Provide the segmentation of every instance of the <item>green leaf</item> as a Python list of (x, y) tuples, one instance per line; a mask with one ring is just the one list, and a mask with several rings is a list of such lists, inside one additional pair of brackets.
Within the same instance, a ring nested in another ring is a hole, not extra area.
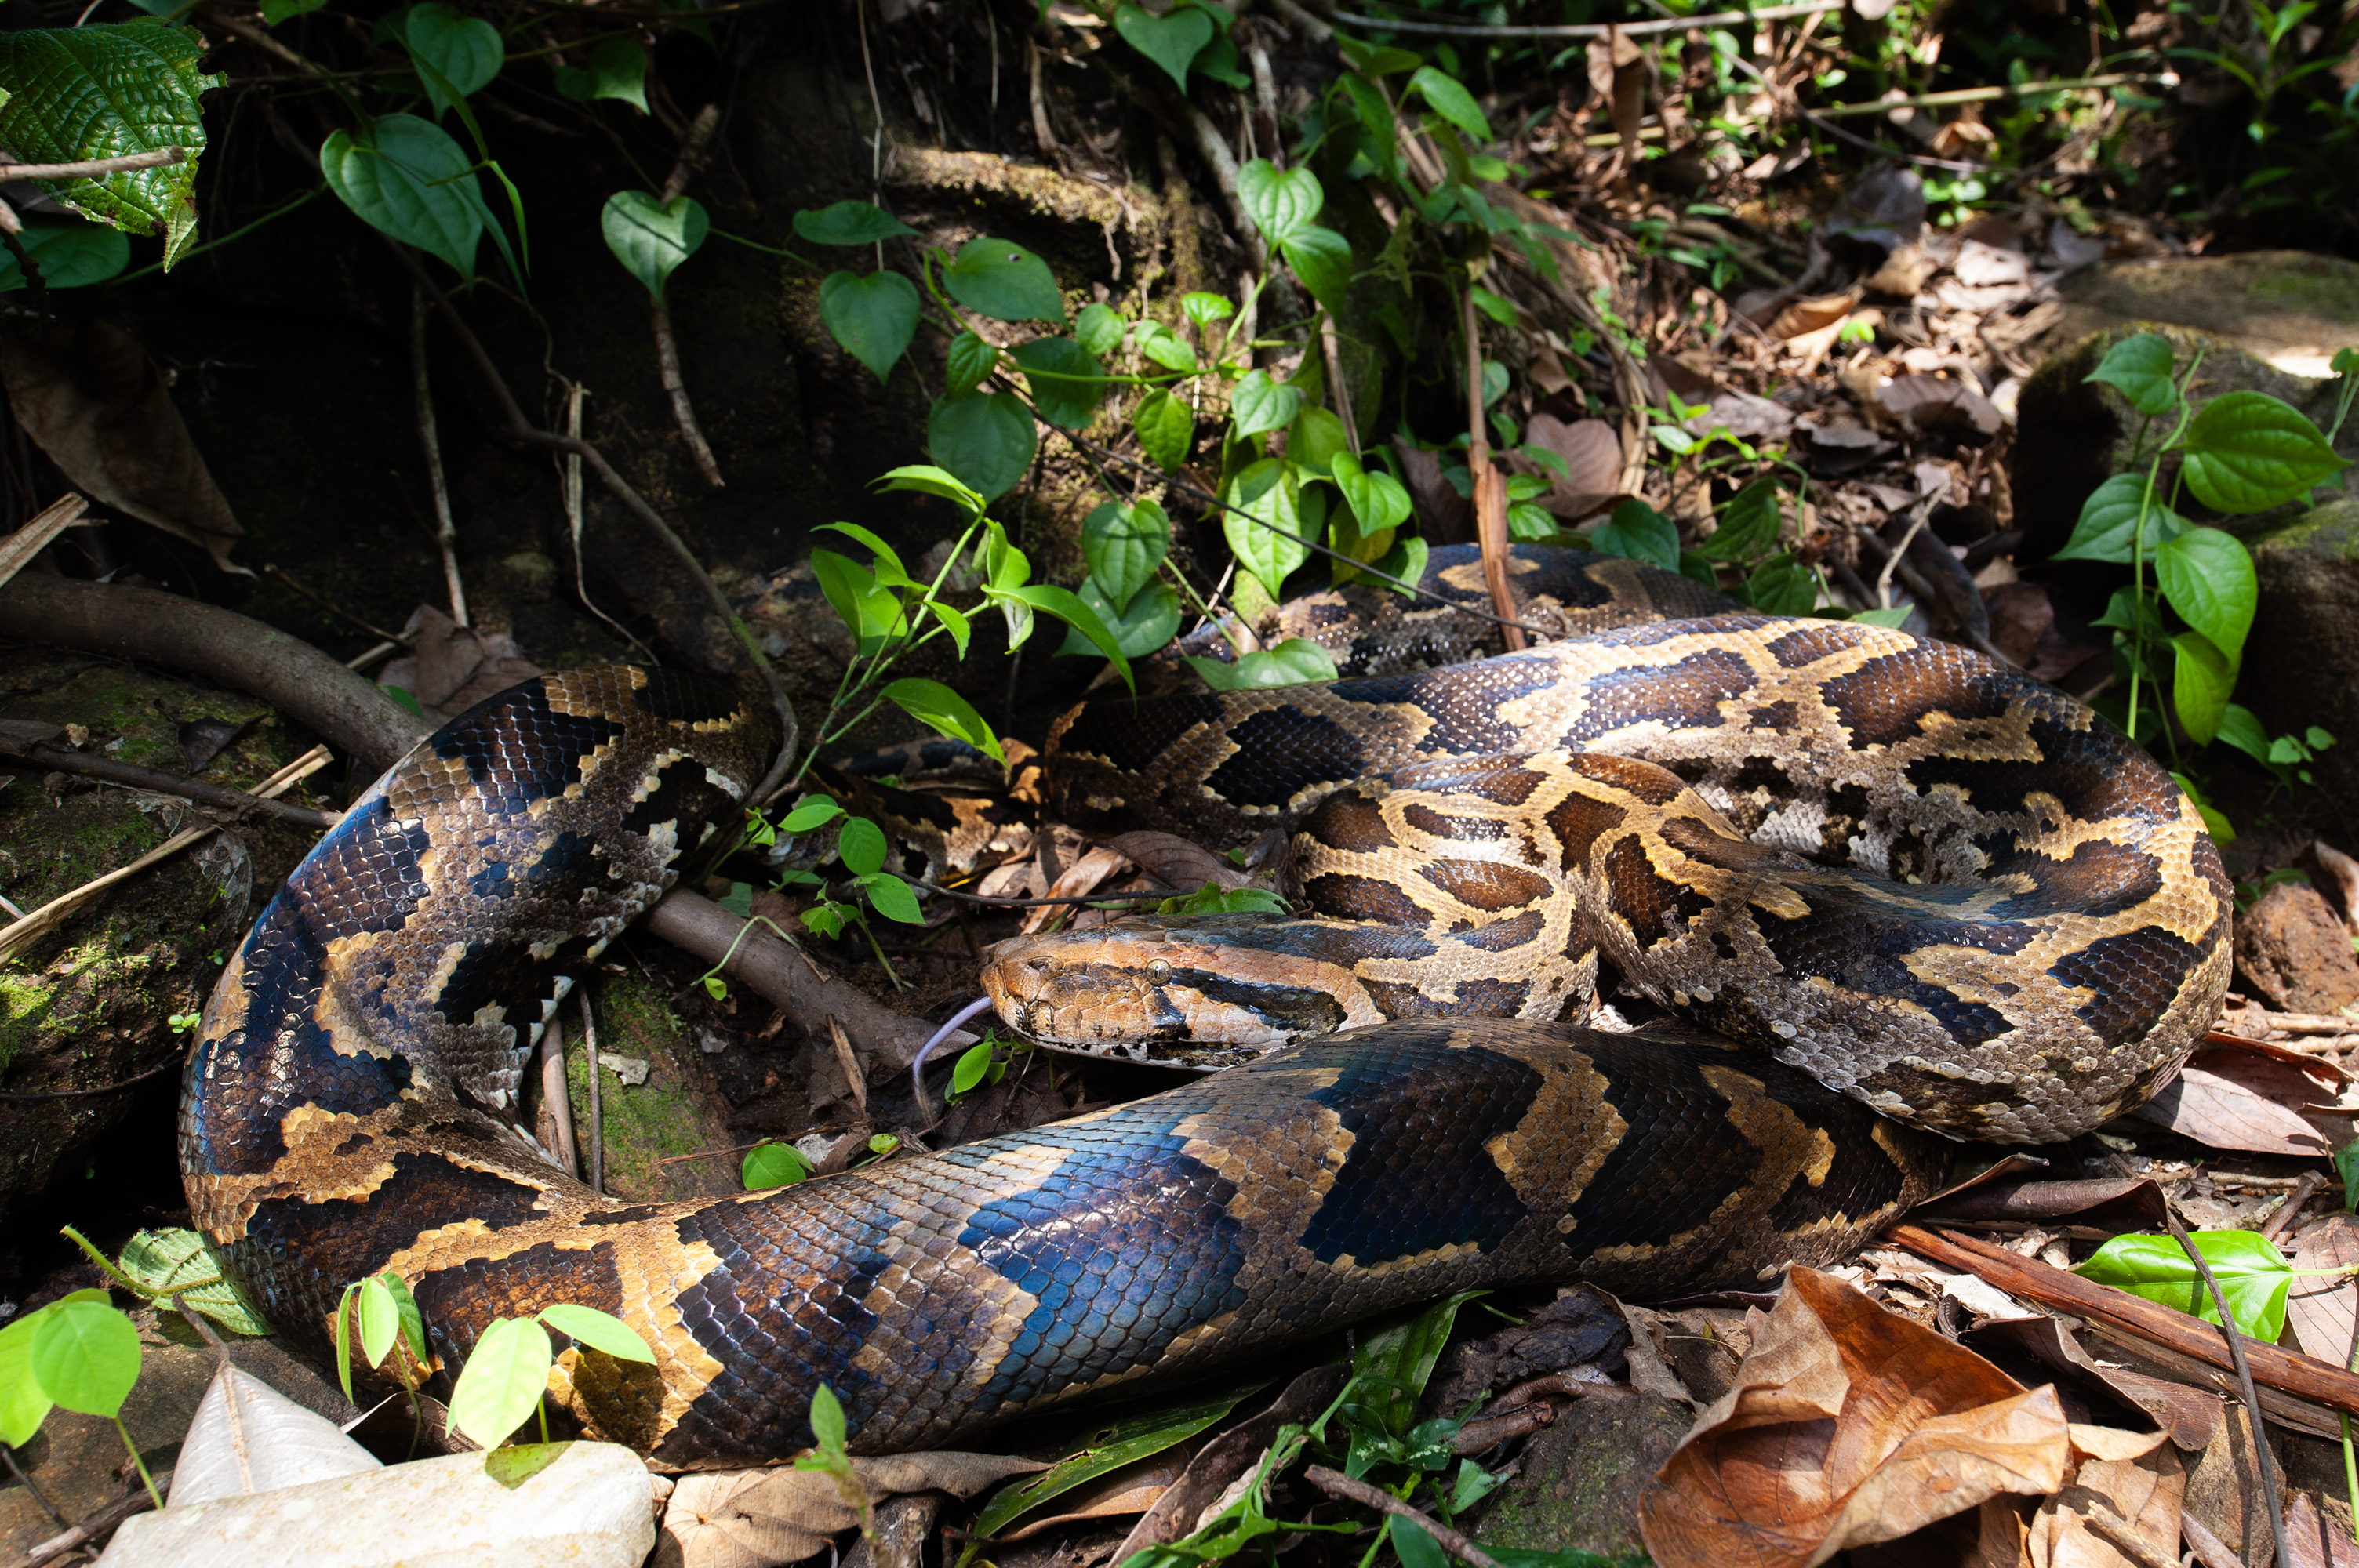
[(1291, 913), (1284, 901), (1266, 890), (1256, 888), (1223, 889), (1217, 882), (1208, 882), (1194, 892), (1159, 902), (1156, 906), (1158, 914), (1186, 916), (1249, 914), (1272, 914), (1283, 915)]
[(873, 203), (848, 199), (819, 210), (804, 210), (796, 211), (791, 223), (798, 236), (815, 243), (835, 246), (864, 246), (918, 232)]
[(962, 330), (951, 342), (946, 352), (946, 383), (949, 395), (957, 395), (973, 391), (991, 375), (999, 362), (999, 350), (970, 330)]
[(2176, 654), (2172, 688), (2173, 705), (2186, 731), (2198, 744), (2207, 744), (2216, 737), (2236, 676), (2236, 668), (2207, 637), (2192, 631), (2178, 634), (2171, 640)]
[(1280, 643), (1277, 647), (1248, 654), (1231, 664), (1210, 658), (1189, 656), (1185, 660), (1213, 690), (1269, 688), (1337, 679), (1338, 672), (1327, 651), (1309, 639), (1296, 638)]
[(2252, 557), (2243, 543), (2219, 528), (2194, 528), (2166, 543), (2156, 554), (2157, 582), (2173, 610), (2216, 647), (2232, 667), (2240, 663), (2242, 649), (2257, 605), (2257, 579)]
[(710, 217), (700, 202), (684, 194), (665, 204), (642, 190), (619, 190), (606, 201), (601, 215), (602, 232), (612, 254), (651, 294), (659, 296), (669, 276), (701, 246), (710, 231)]
[[(60, 222), (27, 221), (18, 240), (42, 275), (46, 287), (52, 290), (77, 287), (106, 281), (123, 272), (131, 259), (129, 239), (114, 228), (71, 220)], [(29, 287), (23, 271), (12, 252), (0, 252), (0, 293)]]
[(200, 156), (207, 144), (198, 95), (227, 79), (201, 74), (198, 66), (206, 43), (194, 29), (143, 17), (126, 23), (0, 33), (0, 141), (17, 160), (29, 163), (89, 161), (180, 146), (190, 155), (182, 163), (92, 178), (38, 182), (42, 189), (82, 216), (136, 233), (165, 232), (164, 265), (168, 271), (196, 237), (198, 220), (193, 196)]
[(1368, 470), (1346, 452), (1331, 459), (1330, 469), (1364, 538), (1407, 523), (1414, 509), (1410, 496), (1398, 481), (1381, 470)]
[(1494, 140), (1492, 129), (1472, 94), (1454, 78), (1430, 65), (1416, 70), (1407, 90), (1420, 93), (1429, 106), (1475, 143), (1482, 144)]
[(325, 4), (325, 0), (260, 0), (260, 11), (266, 25), (274, 27), (295, 16), (316, 10)]
[(1274, 382), (1266, 370), (1254, 370), (1239, 380), (1231, 394), (1231, 409), (1236, 438), (1242, 439), (1285, 427), (1293, 422), (1302, 405), (1302, 393), (1297, 386)]
[(1408, 50), (1392, 47), (1370, 45), (1340, 34), (1334, 39), (1344, 57), (1357, 71), (1370, 78), (1376, 78), (1415, 69), (1421, 63), (1420, 57)]
[(199, 1233), (182, 1227), (158, 1231), (139, 1230), (124, 1247), (118, 1265), (141, 1293), (154, 1302), (174, 1297), (235, 1333), (251, 1336), (268, 1336), (273, 1330), (234, 1279), (227, 1274), (218, 1255)]
[(1075, 320), (1074, 339), (1092, 356), (1102, 361), (1118, 351), (1128, 327), (1120, 314), (1103, 303), (1093, 303), (1082, 309)]
[(1765, 561), (1751, 576), (1745, 589), (1748, 604), (1764, 614), (1806, 616), (1817, 604), (1819, 582), (1816, 575), (1791, 552), (1781, 552)]
[(358, 1314), (362, 1350), (369, 1366), (380, 1366), (390, 1352), (399, 1334), (399, 1308), (380, 1277), (374, 1276), (360, 1282), (358, 1292)]
[(0, 1443), (19, 1449), (37, 1433), (53, 1404), (32, 1372), (30, 1361), (33, 1340), (55, 1303), (0, 1327)]
[(837, 532), (855, 540), (870, 550), (878, 581), (891, 586), (915, 586), (901, 558), (892, 546), (872, 531), (857, 524), (837, 522), (820, 525), (818, 531)]
[(1478, 286), (1470, 286), (1470, 295), (1476, 307), (1495, 322), (1504, 327), (1513, 328), (1516, 324), (1516, 313), (1513, 304), (1497, 295)]
[(362, 146), (342, 129), (330, 135), (321, 150), (321, 171), (332, 189), (356, 215), (388, 236), (440, 258), (463, 278), (473, 276), (476, 245), (488, 222), (472, 162), (456, 141), (434, 124), (406, 114), (376, 117), (375, 146)]
[[(1126, 658), (1142, 657), (1166, 645), (1177, 632), (1181, 613), (1180, 600), (1171, 589), (1159, 582), (1152, 583), (1127, 600), (1125, 611), (1116, 611), (1110, 596), (1093, 575), (1083, 582), (1078, 593), (1082, 602), (1098, 614)], [(1069, 628), (1063, 643), (1058, 650), (1060, 656), (1085, 656), (1095, 651), (1094, 645), (1077, 629)]]
[(1008, 590), (1009, 595), (1032, 609), (1046, 611), (1078, 630), (1113, 661), (1117, 673), (1135, 690), (1135, 683), (1116, 638), (1095, 611), (1070, 590), (1048, 585), (1027, 585)]
[(1194, 374), (1201, 368), (1194, 350), (1180, 336), (1157, 322), (1141, 321), (1134, 339), (1143, 355), (1159, 367), (1183, 374)]
[[(2343, 1187), (2346, 1211), (2359, 1212), (2359, 1138), (2334, 1152), (2333, 1163)], [(5, 1400), (7, 1384), (5, 1343), (0, 1343), (0, 1400)], [(0, 1441), (8, 1441), (14, 1445), (22, 1440), (7, 1437), (4, 1415), (0, 1415)], [(5, 1341), (5, 1331), (0, 1331), (0, 1341)]]
[(1510, 537), (1516, 540), (1544, 542), (1553, 540), (1559, 531), (1553, 514), (1529, 502), (1516, 502), (1508, 506), (1507, 520)]
[(1457, 1311), (1467, 1302), (1488, 1292), (1476, 1291), (1455, 1294), (1405, 1320), (1359, 1337), (1352, 1367), (1366, 1390), (1365, 1404), (1387, 1433), (1403, 1436), (1414, 1422), (1420, 1396), (1451, 1335)]
[(2258, 392), (2239, 389), (2213, 400), (2198, 414), (2187, 431), (2182, 475), (2188, 486), (2206, 506), (2228, 514), (2257, 513), (2306, 495), (2310, 489), (2349, 465), (2331, 449), (2317, 427), (2289, 404)]
[(959, 303), (984, 316), (1013, 322), (1036, 319), (1062, 322), (1066, 313), (1053, 274), (1038, 256), (1009, 242), (985, 236), (968, 241), (943, 271), (944, 287)]
[(2215, 739), (2234, 747), (2259, 762), (2266, 763), (2271, 760), (2272, 743), (2258, 718), (2248, 708), (2234, 703), (2224, 705)]
[(1299, 231), (1281, 243), (1283, 255), (1309, 292), (1321, 304), (1332, 310), (1341, 308), (1353, 275), (1349, 242), (1335, 231), (1315, 226)]
[(807, 833), (844, 814), (844, 808), (831, 797), (820, 796), (800, 802), (780, 823), (780, 830), (791, 836)]
[(618, 1359), (652, 1364), (656, 1357), (642, 1336), (625, 1322), (605, 1312), (574, 1303), (557, 1303), (542, 1310), (538, 1315), (542, 1323), (582, 1345)]
[(1125, 41), (1165, 71), (1184, 94), (1189, 64), (1212, 38), (1217, 27), (1212, 18), (1198, 6), (1180, 7), (1158, 18), (1134, 4), (1125, 3), (1115, 8), (1114, 27)]
[(1712, 559), (1745, 564), (1776, 548), (1781, 524), (1780, 493), (1773, 479), (1765, 476), (1745, 485), (1723, 508), (1716, 533), (1697, 546), (1697, 553)]
[(1599, 553), (1639, 560), (1669, 571), (1679, 570), (1680, 549), (1676, 524), (1641, 500), (1631, 498), (1618, 503), (1608, 522), (1593, 530), (1592, 547)]
[(1315, 174), (1306, 167), (1282, 171), (1266, 158), (1254, 158), (1239, 168), (1236, 182), (1239, 200), (1269, 243), (1277, 244), (1311, 226), (1323, 206), (1323, 188)]
[[(462, 99), (471, 97), (496, 77), (505, 62), (505, 42), (498, 29), (487, 22), (465, 16), (441, 0), (428, 0), (410, 8), (402, 28), (402, 40), (412, 54), (432, 67)], [(423, 84), (437, 118), (451, 105), (431, 73), (423, 75)]]
[(1194, 414), (1188, 402), (1167, 388), (1158, 388), (1145, 394), (1133, 412), (1133, 426), (1146, 456), (1167, 472), (1176, 472), (1188, 458), (1194, 442)]
[(1103, 389), (1101, 364), (1071, 338), (1051, 336), (1027, 341), (1010, 350), (1011, 356), (1025, 372), (1035, 406), (1041, 419), (1060, 429), (1078, 429), (1084, 426), (1101, 400)]
[(732, 881), (726, 894), (714, 900), (718, 907), (741, 920), (751, 918), (753, 913), (751, 899), (753, 891), (751, 884), (744, 881)]
[[(2190, 1239), (2211, 1268), (2240, 1330), (2254, 1338), (2274, 1345), (2284, 1328), (2286, 1303), (2292, 1275), (2288, 1262), (2271, 1241), (2250, 1230), (2195, 1231)], [(2171, 1237), (2133, 1235), (2114, 1237), (2073, 1272), (2218, 1324), (2220, 1315), (2186, 1250)]]
[(1235, 306), (1223, 296), (1198, 291), (1183, 295), (1180, 303), (1183, 313), (1191, 323), (1201, 329), (1234, 316)]
[(1037, 450), (1037, 434), (1031, 414), (1015, 395), (973, 392), (937, 399), (928, 417), (928, 451), (933, 460), (989, 501), (1004, 493), (1022, 479)]
[(906, 465), (888, 470), (877, 481), (881, 489), (887, 491), (912, 491), (934, 495), (951, 501), (966, 514), (970, 521), (980, 516), (986, 503), (984, 498), (942, 469), (928, 465)]
[(912, 340), (920, 316), (920, 300), (916, 285), (897, 273), (880, 271), (864, 277), (841, 270), (829, 276), (820, 286), (820, 305), (822, 320), (839, 343), (884, 382)]
[[(1223, 513), (1223, 533), (1236, 558), (1275, 594), (1288, 575), (1310, 558), (1310, 540), (1318, 531), (1303, 524), (1299, 475), (1293, 465), (1277, 459), (1264, 459), (1238, 473), (1232, 489), (1231, 503), (1236, 510)], [(1259, 519), (1264, 527), (1248, 519)]]
[(546, 1390), (553, 1356), (549, 1334), (533, 1319), (503, 1318), (493, 1321), (483, 1330), (458, 1379), (448, 1407), (448, 1427), (464, 1433), (486, 1449), (497, 1447), (532, 1416)]
[(1855, 622), (1893, 629), (1898, 629), (1906, 625), (1912, 607), (1902, 605), (1887, 608), (1879, 608), (1856, 612), (1848, 619)]
[(2146, 529), (2143, 552), (2151, 559), (2162, 545), (2184, 533), (2189, 524), (2166, 506), (2160, 494), (2146, 501), (2147, 476), (2140, 473), (2122, 473), (2110, 476), (2086, 499), (2070, 540), (2051, 559), (2086, 559), (2124, 565), (2132, 562), (2142, 503), (2145, 509)]
[(843, 1450), (847, 1435), (846, 1421), (838, 1399), (827, 1384), (821, 1382), (814, 1391), (810, 1404), (809, 1422), (818, 1446), (824, 1450), (837, 1452)]
[(1047, 1470), (1015, 1481), (993, 1496), (969, 1529), (975, 1539), (994, 1539), (1027, 1513), (1097, 1476), (1169, 1448), (1221, 1420), (1244, 1399), (1266, 1384), (1250, 1384), (1173, 1409), (1159, 1409), (1108, 1426), (1093, 1433), (1087, 1444)]
[(906, 618), (896, 596), (879, 588), (873, 574), (847, 557), (821, 548), (811, 551), (810, 563), (824, 597), (864, 649), (872, 649), (886, 638), (907, 633)]
[(43, 1313), (26, 1365), (44, 1396), (66, 1410), (114, 1419), (137, 1379), (142, 1361), (138, 1332), (125, 1314), (103, 1301), (85, 1299), (58, 1303)]
[(924, 915), (909, 885), (902, 879), (890, 873), (879, 872), (859, 880), (871, 903), (880, 914), (899, 923), (914, 925), (924, 925)]
[(1388, 1538), (1402, 1568), (1450, 1568), (1451, 1561), (1430, 1532), (1415, 1521), (1397, 1516), (1388, 1516), (1386, 1521)]
[(1083, 523), (1081, 546), (1093, 579), (1102, 586), (1106, 598), (1116, 606), (1125, 606), (1153, 577), (1169, 550), (1171, 530), (1169, 517), (1155, 501), (1143, 499), (1134, 503), (1107, 503), (1096, 508)]
[(797, 1150), (788, 1144), (773, 1141), (763, 1141), (747, 1152), (741, 1165), (741, 1177), (744, 1187), (750, 1192), (791, 1184), (805, 1179), (810, 1174), (811, 1167)]
[(846, 869), (857, 876), (872, 875), (882, 868), (887, 852), (887, 842), (881, 829), (873, 822), (862, 817), (851, 817), (844, 822), (839, 831), (838, 857)]
[(951, 1091), (953, 1096), (968, 1093), (982, 1083), (992, 1064), (993, 1048), (988, 1042), (982, 1042), (962, 1053), (954, 1065)]
[(2097, 368), (2083, 379), (2087, 382), (2109, 384), (2118, 388), (2139, 413), (2151, 417), (2167, 414), (2178, 405), (2180, 394), (2173, 379), (2175, 353), (2169, 341), (2157, 333), (2142, 333), (2119, 341), (2105, 354)]
[(604, 38), (588, 49), (582, 66), (560, 66), (555, 72), (555, 85), (560, 94), (571, 101), (616, 100), (631, 103), (644, 114), (649, 113), (645, 92), (645, 81), (648, 67), (648, 53), (637, 39), (625, 37)]
[[(1426, 569), (1430, 550), (1428, 540), (1411, 535), (1408, 539), (1397, 541), (1393, 547), (1376, 566), (1376, 569), (1399, 583), (1413, 586), (1420, 582)], [(1408, 587), (1394, 589), (1407, 597), (1414, 597)]]
[(883, 695), (911, 715), (944, 735), (968, 741), (1005, 765), (1006, 758), (995, 734), (970, 702), (952, 688), (938, 681), (917, 677), (901, 677), (886, 686)]

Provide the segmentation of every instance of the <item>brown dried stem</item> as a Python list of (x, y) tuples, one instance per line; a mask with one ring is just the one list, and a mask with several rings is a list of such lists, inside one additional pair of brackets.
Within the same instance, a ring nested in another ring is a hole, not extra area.
[(1333, 1498), (1353, 1501), (1377, 1511), (1410, 1520), (1424, 1529), (1446, 1551), (1473, 1568), (1502, 1568), (1498, 1562), (1468, 1539), (1410, 1505), (1369, 1484), (1353, 1479), (1323, 1465), (1311, 1465), (1305, 1471), (1306, 1478)]
[[(701, 428), (684, 379), (668, 304), (660, 287), (651, 296), (651, 318), (660, 374), (679, 427), (702, 477), (716, 489), (725, 484), (713, 454)], [(682, 141), (677, 162), (664, 186), (659, 200), (666, 208), (683, 193), (687, 185), (709, 157), (709, 143), (720, 119), (718, 104), (708, 104), (692, 121)]]
[(1506, 576), (1506, 561), (1510, 547), (1506, 525), (1506, 499), (1504, 470), (1494, 465), (1484, 418), (1483, 368), (1476, 314), (1471, 282), (1462, 297), (1462, 330), (1465, 338), (1466, 374), (1470, 442), (1467, 463), (1473, 481), (1477, 535), (1485, 581), (1495, 613), (1502, 621), (1506, 648), (1510, 653), (1523, 650), (1528, 643), (1517, 620), (1518, 609)]
[(55, 771), (96, 778), (155, 793), (166, 794), (245, 814), (273, 817), (316, 830), (325, 830), (341, 819), (341, 813), (320, 811), (252, 795), (240, 790), (51, 745), (45, 741), (22, 741), (0, 733), (0, 755)]

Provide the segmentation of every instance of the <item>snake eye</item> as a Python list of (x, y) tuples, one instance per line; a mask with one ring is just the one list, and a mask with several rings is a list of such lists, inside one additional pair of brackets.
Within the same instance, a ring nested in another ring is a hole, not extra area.
[(1171, 965), (1168, 961), (1158, 958), (1150, 961), (1146, 967), (1146, 975), (1150, 983), (1160, 986), (1170, 979), (1172, 972)]

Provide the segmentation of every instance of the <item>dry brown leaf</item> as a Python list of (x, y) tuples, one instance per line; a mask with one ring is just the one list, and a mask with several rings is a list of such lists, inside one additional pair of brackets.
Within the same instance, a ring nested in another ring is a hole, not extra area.
[(2359, 1568), (2359, 1543), (2354, 1543), (2349, 1532), (2322, 1519), (2307, 1492), (2297, 1492), (2286, 1509), (2285, 1521), (2289, 1568)]
[[(823, 1473), (782, 1468), (695, 1473), (679, 1477), (667, 1507), (655, 1562), (684, 1568), (767, 1568), (801, 1560), (826, 1548), (829, 1537), (858, 1525), (859, 1516)], [(1044, 1469), (1042, 1463), (1013, 1456), (940, 1451), (852, 1461), (872, 1500), (929, 1490), (946, 1491), (963, 1498), (1008, 1476)]]
[(2012, 1349), (2073, 1380), (2101, 1387), (2153, 1419), (2180, 1446), (2195, 1453), (2208, 1446), (2218, 1421), (2219, 1400), (2215, 1395), (2108, 1363), (2093, 1357), (2063, 1325), (2045, 1315), (1995, 1320), (1980, 1324), (1961, 1337), (1975, 1350), (2000, 1356)]
[(222, 569), (248, 576), (252, 573), (227, 557), (244, 534), (170, 399), (165, 378), (141, 345), (120, 327), (93, 317), (75, 326), (59, 323), (38, 336), (10, 335), (0, 341), (0, 376), (17, 420), (75, 485), (103, 505), (203, 547)]
[[(1060, 873), (1044, 898), (1082, 898), (1096, 890), (1101, 884), (1133, 865), (1130, 860), (1117, 850), (1102, 846), (1094, 847)], [(1076, 905), (1045, 905), (1028, 911), (1022, 929), (1027, 934), (1037, 932), (1060, 914), (1070, 916)]]
[(411, 692), (429, 719), (439, 724), (449, 721), (484, 699), (541, 673), (540, 667), (527, 660), (507, 628), (461, 627), (440, 609), (422, 604), (412, 613), (402, 633), (410, 640), (410, 651), (385, 665), (375, 676), (378, 682)]
[(1948, 429), (1961, 435), (1971, 433), (1985, 438), (1997, 435), (2005, 421), (1995, 406), (1979, 392), (1963, 382), (1939, 375), (1914, 373), (1895, 378), (1879, 391), (1878, 402), (1888, 411), (1928, 431)]
[(1234, 866), (1193, 841), (1165, 832), (1143, 830), (1116, 835), (1108, 839), (1108, 846), (1169, 887), (1187, 892), (1195, 892), (1210, 881), (1226, 890), (1245, 887), (1251, 879)]
[(2141, 1434), (2075, 1424), (2070, 1431), (2079, 1465), (2071, 1482), (2044, 1501), (2032, 1521), (2026, 1545), (2030, 1568), (2141, 1568), (2141, 1564), (2091, 1527), (2098, 1523), (2123, 1530), (2145, 1543), (2160, 1561), (2175, 1559), (2181, 1530), (2180, 1513), (2185, 1487), (2184, 1465), (2161, 1432)]
[(1641, 1497), (1639, 1523), (1646, 1544), (1661, 1568), (1813, 1568), (1847, 1546), (1889, 1541), (2005, 1492), (2048, 1493), (2061, 1484), (2071, 1455), (2066, 1422), (2052, 1385), (2028, 1393), (1989, 1362), (1876, 1305), (1857, 1290), (1817, 1271), (1797, 1268), (1726, 1395), (1712, 1404)]
[[(2359, 1329), (2359, 1282), (2349, 1278), (2296, 1277), (2287, 1303), (2288, 1325), (2293, 1341), (2304, 1354), (2338, 1366), (2345, 1364), (2353, 1350), (2354, 1331)], [(2343, 1269), (2359, 1264), (2359, 1220), (2348, 1215), (2336, 1215), (2301, 1233), (2293, 1250), (2292, 1264), (2297, 1271)]]
[(2211, 1065), (2217, 1054), (2203, 1066), (2189, 1065), (2151, 1100), (2130, 1114), (2214, 1148), (2302, 1157), (2329, 1153), (2330, 1143), (2296, 1111)]
[(1585, 419), (1568, 424), (1545, 412), (1536, 413), (1527, 426), (1527, 439), (1556, 454), (1565, 462), (1568, 472), (1559, 476), (1550, 471), (1551, 488), (1541, 503), (1557, 516), (1586, 517), (1617, 492), (1623, 454), (1620, 439), (1612, 425), (1601, 419)]
[(1850, 312), (1858, 300), (1858, 296), (1848, 291), (1789, 301), (1777, 314), (1767, 329), (1772, 337), (1791, 340), (1837, 326)]

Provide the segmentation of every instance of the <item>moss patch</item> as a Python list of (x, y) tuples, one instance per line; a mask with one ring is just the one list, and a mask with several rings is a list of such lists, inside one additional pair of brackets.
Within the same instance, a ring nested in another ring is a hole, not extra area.
[[(599, 1089), (603, 1134), (605, 1191), (631, 1201), (652, 1202), (725, 1194), (737, 1189), (735, 1160), (726, 1156), (662, 1164), (669, 1157), (701, 1153), (731, 1143), (723, 1108), (710, 1084), (692, 1033), (658, 990), (636, 973), (612, 979), (600, 989), (599, 1003), (601, 1068)], [(566, 1063), (578, 1144), (587, 1162), (591, 1134), (587, 1054), (569, 1030)], [(649, 1064), (646, 1083), (627, 1086), (602, 1062), (612, 1055), (638, 1058)]]

